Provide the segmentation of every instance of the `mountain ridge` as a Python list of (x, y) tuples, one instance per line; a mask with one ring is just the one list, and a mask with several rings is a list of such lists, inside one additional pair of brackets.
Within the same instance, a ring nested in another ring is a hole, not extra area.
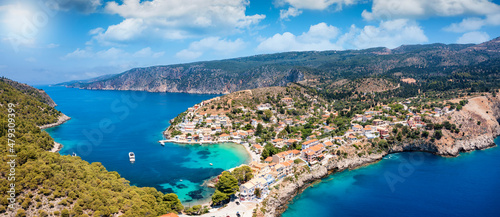
[(212, 93), (219, 94), (228, 93), (246, 89), (274, 86), (284, 86), (289, 83), (300, 82), (316, 79), (328, 84), (340, 79), (348, 79), (384, 75), (392, 75), (392, 70), (410, 68), (420, 74), (424, 74), (430, 72), (443, 75), (449, 75), (468, 67), (474, 66), (489, 61), (494, 62), (500, 60), (500, 37), (477, 45), (471, 44), (445, 44), (405, 45), (392, 49), (380, 47), (359, 50), (290, 52), (258, 55), (221, 60), (197, 62), (182, 64), (152, 66), (140, 68), (134, 68), (119, 74), (92, 79), (88, 82), (69, 82), (58, 84), (68, 87), (88, 89), (115, 90), (131, 90), (157, 92)]

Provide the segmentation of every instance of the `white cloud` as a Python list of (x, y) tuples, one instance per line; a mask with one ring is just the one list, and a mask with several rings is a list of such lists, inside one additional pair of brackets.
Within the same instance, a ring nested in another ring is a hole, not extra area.
[(276, 4), (280, 6), (282, 6), (288, 4), (298, 9), (323, 10), (329, 8), (332, 4), (337, 4), (337, 7), (341, 8), (343, 4), (344, 5), (350, 5), (354, 4), (359, 0), (276, 0)]
[(325, 22), (310, 26), (309, 32), (303, 32), (300, 36), (296, 36), (290, 32), (286, 32), (282, 34), (276, 34), (271, 37), (266, 39), (259, 44), (257, 48), (258, 51), (274, 52), (291, 51), (321, 50), (341, 49), (331, 41), (339, 35), (339, 29), (333, 26), (329, 25), (328, 26)]
[(108, 13), (115, 14), (125, 18), (122, 23), (110, 26), (103, 32), (97, 32), (94, 39), (102, 43), (109, 43), (129, 41), (143, 37), (156, 37), (162, 39), (181, 39), (198, 36), (204, 36), (216, 34), (232, 34), (259, 23), (266, 16), (261, 14), (251, 15), (246, 15), (246, 8), (249, 4), (249, 0), (153, 0), (149, 1), (129, 0), (124, 0), (122, 4), (112, 1), (107, 3), (105, 9)]
[(336, 27), (322, 23), (312, 26), (309, 31), (298, 36), (288, 32), (281, 34), (277, 34), (262, 41), (257, 48), (258, 51), (265, 51), (278, 52), (287, 51), (326, 50), (361, 49), (381, 46), (383, 47), (394, 48), (403, 44), (422, 43), (427, 42), (428, 39), (419, 25), (406, 19), (397, 19), (399, 20), (381, 21), (378, 26), (367, 25), (362, 28), (358, 28), (353, 24), (347, 33), (342, 34), (336, 41), (339, 31)]
[(89, 35), (96, 35), (104, 32), (104, 29), (100, 27), (94, 29), (92, 29), (89, 31)]
[(423, 18), (433, 16), (454, 16), (471, 14), (478, 15), (482, 15), (495, 14), (500, 12), (500, 6), (488, 0), (374, 0), (371, 11), (364, 10), (362, 14), (363, 18), (367, 20), (388, 20), (400, 18)]
[(142, 34), (142, 33), (146, 28), (142, 19), (130, 18), (124, 20), (119, 24), (109, 26), (106, 31), (103, 31), (99, 28), (91, 30), (88, 34), (97, 34), (92, 38), (103, 44), (108, 45), (113, 45), (114, 43), (132, 40), (135, 39)]
[(467, 18), (463, 19), (460, 23), (454, 23), (444, 28), (445, 31), (456, 32), (465, 32), (477, 30), (481, 29), (484, 26), (495, 26), (500, 25), (500, 13), (498, 14), (487, 15), (485, 19), (475, 17), (471, 18)]
[(363, 29), (351, 28), (355, 35), (355, 37), (350, 40), (346, 40), (346, 42), (356, 48), (361, 49), (382, 46), (380, 47), (394, 48), (404, 44), (423, 43), (429, 41), (421, 27), (414, 22), (404, 19), (396, 19), (398, 20), (382, 21), (380, 22), (378, 27), (370, 25), (365, 26)]
[(299, 16), (302, 12), (302, 11), (297, 9), (293, 7), (290, 7), (286, 10), (282, 9), (281, 11), (280, 9), (280, 20), (289, 20), (289, 17), (294, 17)]
[(470, 32), (463, 34), (459, 39), (458, 37), (457, 43), (462, 44), (470, 44), (468, 43), (478, 44), (489, 40), (490, 38), (490, 37), (486, 32), (482, 32), (474, 31), (475, 32)]
[(157, 58), (163, 56), (165, 52), (153, 52), (149, 46), (138, 51), (133, 54), (134, 57), (148, 57)]
[(195, 59), (203, 55), (204, 52), (210, 51), (214, 51), (214, 54), (218, 56), (226, 56), (241, 50), (245, 47), (245, 43), (242, 39), (237, 39), (233, 41), (225, 39), (220, 39), (220, 37), (209, 37), (203, 39), (199, 41), (192, 42), (187, 49), (182, 50), (177, 53), (176, 57), (183, 59)]

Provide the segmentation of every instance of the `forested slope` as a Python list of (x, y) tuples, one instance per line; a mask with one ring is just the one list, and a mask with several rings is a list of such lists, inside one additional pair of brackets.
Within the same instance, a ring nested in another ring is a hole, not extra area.
[[(131, 216), (156, 216), (170, 212), (182, 211), (183, 207), (175, 194), (164, 194), (153, 188), (139, 188), (131, 185), (116, 172), (109, 172), (99, 163), (90, 164), (78, 157), (62, 156), (57, 153), (47, 152), (52, 148), (54, 141), (48, 133), (39, 129), (37, 125), (41, 125), (55, 122), (60, 113), (42, 99), (30, 94), (25, 94), (2, 79), (0, 83), (0, 138), (2, 163), (0, 165), (0, 213), (6, 213), (10, 216), (47, 216), (51, 214), (65, 216), (112, 216), (116, 215)], [(9, 208), (9, 193), (11, 184), (15, 184), (16, 200), (13, 210)], [(8, 163), (15, 159), (15, 180), (9, 179), (11, 168)], [(15, 114), (15, 118), (9, 122), (9, 114)], [(14, 154), (9, 151), (9, 143), (14, 148)], [(12, 154), (18, 155), (15, 157), (8, 157)]]

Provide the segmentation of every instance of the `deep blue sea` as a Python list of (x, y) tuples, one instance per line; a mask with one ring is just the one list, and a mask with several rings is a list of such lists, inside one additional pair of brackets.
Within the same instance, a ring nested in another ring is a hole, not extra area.
[[(48, 133), (58, 142), (65, 145), (59, 154), (68, 155), (75, 153), (84, 160), (91, 162), (100, 162), (110, 171), (116, 171), (123, 177), (129, 180), (132, 185), (154, 187), (163, 192), (175, 192), (186, 206), (203, 202), (211, 197), (213, 190), (203, 186), (204, 181), (221, 173), (222, 171), (248, 162), (249, 158), (248, 154), (242, 146), (234, 144), (196, 145), (181, 145), (169, 143), (162, 146), (157, 142), (163, 138), (162, 131), (169, 126), (168, 121), (191, 106), (202, 101), (217, 96), (213, 95), (170, 93), (153, 93), (133, 91), (114, 91), (84, 90), (60, 87), (39, 86), (38, 88), (44, 89), (58, 105), (56, 108), (73, 119), (57, 127), (47, 129)], [(136, 162), (130, 164), (128, 154), (133, 151), (136, 155)]]
[[(500, 147), (495, 147), (486, 150), (463, 153), (457, 158), (445, 158), (426, 153), (402, 153), (390, 155), (378, 163), (354, 170), (331, 175), (313, 186), (308, 188), (291, 202), (288, 209), (282, 216), (287, 217), (322, 216), (441, 216), (500, 216)], [(500, 146), (500, 139), (496, 138), (495, 143)]]

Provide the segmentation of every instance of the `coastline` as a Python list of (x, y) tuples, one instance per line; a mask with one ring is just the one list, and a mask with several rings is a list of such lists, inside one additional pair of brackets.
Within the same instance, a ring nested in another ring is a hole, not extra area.
[[(329, 176), (348, 169), (352, 170), (380, 162), (387, 155), (406, 152), (425, 152), (437, 155), (443, 157), (457, 157), (458, 155), (454, 155), (442, 154), (438, 152), (423, 149), (419, 150), (415, 150), (411, 148), (419, 145), (418, 143), (414, 144), (408, 144), (403, 144), (393, 147), (393, 149), (388, 152), (384, 152), (379, 154), (372, 154), (365, 157), (346, 158), (339, 161), (338, 162), (330, 161), (325, 164), (311, 170), (311, 173), (299, 177), (295, 185), (288, 185), (273, 194), (275, 195), (270, 194), (270, 199), (267, 203), (268, 205), (266, 209), (271, 211), (262, 215), (268, 217), (281, 216), (287, 209), (289, 204), (296, 196), (315, 183)], [(498, 146), (494, 143), (482, 143), (478, 146), (472, 149), (460, 151), (459, 153), (471, 152), (477, 150), (484, 150)], [(500, 135), (498, 132), (497, 135), (494, 135), (493, 140)]]
[(48, 151), (51, 152), (58, 153), (63, 147), (64, 146), (60, 143), (54, 141), (54, 147), (50, 150)]
[[(54, 127), (61, 125), (71, 119), (70, 117), (64, 114), (61, 114), (61, 116), (59, 116), (58, 121), (55, 123), (39, 126), (40, 129), (46, 129)], [(54, 144), (53, 148), (48, 152), (58, 153), (63, 147), (63, 145), (62, 144), (55, 141), (54, 140)]]
[(55, 127), (60, 125), (71, 119), (70, 117), (66, 115), (61, 113), (61, 115), (59, 117), (57, 122), (56, 123), (48, 124), (40, 126), (38, 127), (41, 129), (45, 129)]

